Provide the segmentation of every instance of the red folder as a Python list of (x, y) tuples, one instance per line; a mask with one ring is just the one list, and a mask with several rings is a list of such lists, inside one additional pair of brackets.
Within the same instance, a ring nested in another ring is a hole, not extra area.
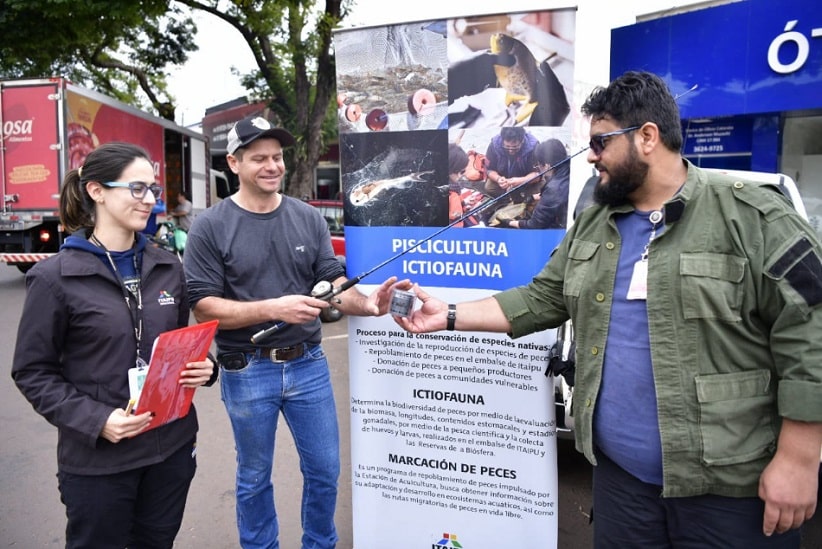
[(188, 362), (205, 360), (217, 328), (218, 319), (161, 333), (155, 341), (149, 365), (149, 369), (137, 403), (136, 413), (152, 412), (154, 416), (146, 431), (186, 416), (189, 412), (195, 389), (179, 385), (180, 374)]

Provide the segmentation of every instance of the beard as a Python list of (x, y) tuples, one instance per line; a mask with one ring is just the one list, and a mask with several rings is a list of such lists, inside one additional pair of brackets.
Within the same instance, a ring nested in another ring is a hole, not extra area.
[(607, 183), (603, 182), (601, 176), (594, 189), (593, 196), (594, 200), (597, 204), (615, 207), (623, 205), (629, 202), (629, 195), (639, 188), (644, 184), (649, 168), (648, 164), (641, 161), (634, 145), (629, 150), (628, 158), (620, 164), (606, 170), (609, 177)]

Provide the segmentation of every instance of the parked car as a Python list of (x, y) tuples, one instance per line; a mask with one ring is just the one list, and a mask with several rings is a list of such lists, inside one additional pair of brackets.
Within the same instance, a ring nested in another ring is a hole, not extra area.
[[(343, 202), (340, 200), (334, 200), (320, 199), (318, 200), (308, 200), (309, 204), (319, 209), (328, 224), (331, 235), (332, 246), (335, 254), (344, 268), (346, 264), (345, 257), (344, 222), (343, 213)], [(320, 318), (325, 322), (333, 322), (339, 320), (343, 316), (341, 312), (332, 306), (321, 313)]]

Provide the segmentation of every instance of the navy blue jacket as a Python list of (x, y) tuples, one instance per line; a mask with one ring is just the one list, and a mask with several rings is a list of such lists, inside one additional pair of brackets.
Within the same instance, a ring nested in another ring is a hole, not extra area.
[[(19, 389), (39, 414), (58, 428), (58, 469), (67, 473), (87, 475), (112, 474), (160, 462), (195, 437), (198, 426), (195, 409), (184, 418), (115, 444), (100, 437), (103, 426), (114, 409), (125, 407), (129, 399), (128, 370), (135, 365), (135, 338), (132, 320), (123, 298), (121, 286), (107, 264), (81, 246), (65, 247), (58, 254), (35, 265), (26, 275), (27, 294), (19, 327), (13, 361), (12, 376)], [(142, 274), (143, 328), (141, 356), (148, 361), (154, 339), (160, 332), (187, 326), (190, 312), (182, 266), (176, 256), (160, 249), (149, 246), (142, 251)], [(146, 243), (141, 235), (141, 248)]]

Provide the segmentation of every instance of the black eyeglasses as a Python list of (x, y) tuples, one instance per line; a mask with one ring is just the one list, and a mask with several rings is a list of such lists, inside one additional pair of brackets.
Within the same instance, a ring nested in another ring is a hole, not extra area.
[(138, 199), (143, 199), (150, 190), (156, 200), (159, 200), (162, 196), (163, 188), (156, 183), (149, 184), (139, 181), (135, 181), (133, 182), (109, 182), (101, 183), (104, 187), (111, 188), (128, 188), (130, 191), (133, 198)]
[(638, 129), (642, 126), (633, 126), (627, 128), (597, 135), (591, 136), (589, 144), (590, 149), (598, 156), (603, 152), (607, 144), (607, 140), (612, 137), (628, 133)]

